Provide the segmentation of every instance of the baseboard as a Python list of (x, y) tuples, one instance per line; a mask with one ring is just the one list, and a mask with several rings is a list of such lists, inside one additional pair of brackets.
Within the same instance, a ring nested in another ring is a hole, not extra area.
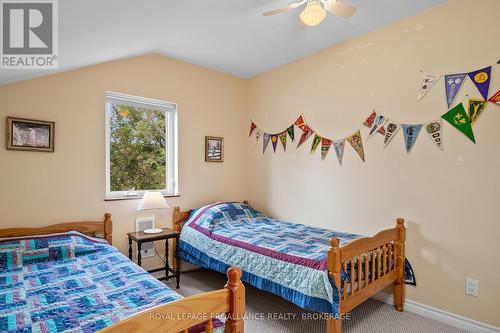
[[(441, 322), (445, 323), (452, 326), (466, 330), (472, 333), (500, 333), (500, 328), (487, 324), (465, 317), (458, 315), (426, 305), (407, 299), (405, 299), (404, 310)], [(393, 306), (393, 295), (386, 292), (380, 292), (372, 298)]]

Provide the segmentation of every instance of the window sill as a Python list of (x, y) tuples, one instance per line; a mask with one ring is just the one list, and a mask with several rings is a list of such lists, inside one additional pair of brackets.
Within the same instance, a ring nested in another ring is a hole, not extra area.
[[(114, 201), (133, 200), (138, 200), (142, 199), (142, 195), (138, 196), (129, 196), (113, 197), (109, 197), (104, 199), (104, 201)], [(180, 195), (178, 194), (174, 195), (168, 194), (169, 195), (164, 195), (164, 198), (173, 198), (180, 197)]]

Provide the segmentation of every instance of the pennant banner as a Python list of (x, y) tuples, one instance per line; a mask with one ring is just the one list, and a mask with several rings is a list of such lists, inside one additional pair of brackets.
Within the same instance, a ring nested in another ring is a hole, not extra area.
[(319, 135), (315, 134), (312, 144), (310, 153), (313, 154), (316, 150), (320, 143), (322, 138)]
[(463, 73), (464, 74), (457, 74), (445, 75), (445, 88), (448, 108), (450, 108), (453, 103), (454, 100), (459, 91), (462, 86), (467, 74)]
[(449, 122), (453, 126), (455, 127), (465, 135), (472, 141), (475, 143), (475, 139), (473, 131), (471, 125), (471, 123), (466, 113), (462, 103), (460, 103), (452, 109), (442, 116), (442, 118)]
[(404, 135), (406, 151), (409, 153), (414, 145), (419, 134), (422, 126), (422, 124), (418, 125), (409, 125), (403, 124), (405, 125), (402, 125)]
[(432, 121), (426, 124), (425, 123), (425, 127), (426, 131), (430, 138), (433, 142), (439, 149), (443, 150), (442, 137), (442, 121), (443, 120), (439, 119), (438, 120)]
[(498, 90), (493, 96), (488, 99), (488, 101), (493, 103), (500, 104), (500, 90)]
[(266, 133), (264, 133), (263, 140), (263, 152), (264, 154), (266, 150), (270, 140), (270, 135)]
[(353, 148), (358, 154), (363, 161), (365, 161), (365, 157), (364, 152), (360, 131), (358, 130), (350, 136), (346, 138), (349, 142)]
[(377, 114), (374, 120), (371, 128), (369, 132), (369, 137), (370, 137), (383, 127), (387, 121), (386, 117), (384, 115), (378, 114)]
[(424, 97), (427, 93), (435, 84), (441, 77), (442, 75), (433, 74), (424, 72), (423, 74), (422, 81), (420, 87), (420, 91), (416, 101), (418, 101)]
[(279, 138), (282, 144), (284, 152), (285, 151), (286, 151), (287, 132), (286, 131), (279, 133)]
[(386, 147), (392, 139), (398, 132), (400, 130), (401, 126), (400, 124), (392, 121), (388, 121), (386, 126), (386, 130), (384, 140), (384, 147)]
[(250, 130), (249, 134), (249, 138), (251, 136), (253, 132), (256, 128), (257, 127), (254, 122), (251, 122)]
[(263, 134), (263, 131), (257, 128), (256, 133), (254, 144), (258, 142), (260, 138)]
[(477, 99), (469, 99), (468, 103), (468, 107), (469, 117), (471, 124), (475, 124), (474, 123), (485, 108), (487, 102), (485, 100)]
[(293, 143), (295, 135), (294, 134), (294, 125), (292, 124), (286, 131), (290, 137)]
[(340, 165), (342, 165), (343, 156), (344, 152), (345, 143), (345, 139), (341, 139), (337, 140), (334, 140), (333, 143), (336, 154)]
[(331, 146), (332, 142), (332, 140), (326, 138), (322, 138), (321, 143), (322, 144), (321, 149), (321, 158), (323, 161), (326, 157)]
[(303, 125), (305, 126), (303, 130), (303, 132), (299, 140), (299, 142), (297, 146), (297, 148), (301, 146), (314, 132), (308, 125)]
[(276, 151), (276, 149), (278, 141), (278, 134), (273, 134), (275, 135), (271, 135), (271, 141), (273, 149), (274, 154)]
[(488, 66), (488, 67), (468, 73), (468, 74), (470, 78), (474, 83), (477, 88), (485, 100), (489, 99), (488, 98), (488, 95), (491, 78), (491, 66)]
[[(367, 127), (371, 129), (375, 120), (377, 113), (374, 111), (373, 111), (363, 124)], [(381, 134), (381, 135), (385, 135), (385, 129), (382, 125), (377, 132)]]
[(307, 126), (305, 123), (304, 119), (302, 115), (301, 114), (294, 123), (297, 127), (298, 127), (303, 131), (305, 131)]

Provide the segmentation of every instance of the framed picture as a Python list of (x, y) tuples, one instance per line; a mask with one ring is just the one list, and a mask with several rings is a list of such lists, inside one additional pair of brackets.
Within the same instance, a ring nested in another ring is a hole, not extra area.
[(223, 162), (224, 158), (224, 143), (223, 141), (224, 139), (220, 137), (216, 137), (206, 136), (205, 139), (205, 161), (208, 162)]
[(6, 149), (13, 150), (33, 151), (48, 152), (54, 152), (54, 143), (55, 123), (53, 122), (35, 120), (19, 118), (8, 117), (6, 123), (7, 145)]

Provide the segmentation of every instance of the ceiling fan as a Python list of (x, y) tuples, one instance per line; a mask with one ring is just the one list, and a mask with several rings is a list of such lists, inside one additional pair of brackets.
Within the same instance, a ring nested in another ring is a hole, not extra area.
[(295, 9), (305, 4), (305, 9), (301, 12), (300, 17), (301, 22), (307, 26), (315, 26), (321, 23), (326, 16), (327, 12), (345, 18), (349, 18), (358, 9), (354, 6), (346, 3), (340, 0), (304, 0), (292, 3), (287, 6), (279, 8), (263, 13), (264, 16), (269, 16)]

